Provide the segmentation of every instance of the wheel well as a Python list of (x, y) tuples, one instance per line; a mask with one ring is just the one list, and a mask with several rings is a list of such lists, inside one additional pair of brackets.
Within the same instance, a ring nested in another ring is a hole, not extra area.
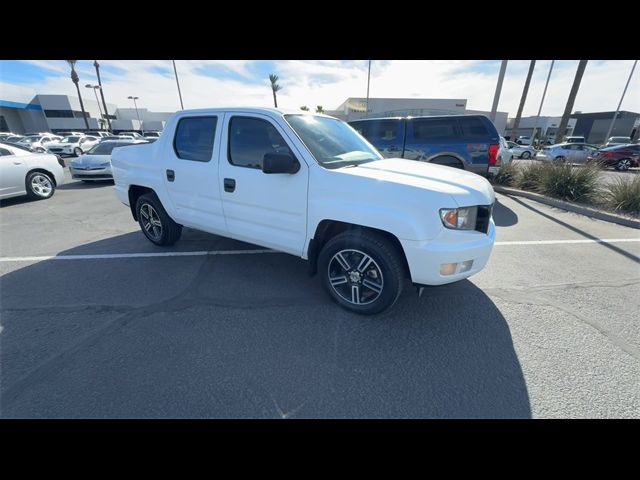
[(405, 275), (408, 279), (411, 275), (404, 251), (400, 242), (396, 236), (386, 231), (370, 227), (349, 223), (332, 220), (322, 220), (318, 225), (313, 238), (311, 239), (308, 250), (309, 272), (313, 276), (317, 271), (317, 262), (319, 253), (327, 242), (332, 238), (346, 231), (370, 231), (382, 236), (389, 240), (395, 247), (400, 254), (402, 259)]
[(129, 200), (129, 204), (133, 218), (137, 221), (138, 220), (136, 210), (135, 208), (138, 198), (142, 195), (146, 193), (155, 193), (152, 189), (147, 187), (135, 185), (130, 185), (128, 193)]
[(447, 155), (441, 155), (429, 160), (429, 163), (432, 163), (451, 167), (455, 168), (464, 169), (464, 165), (462, 161), (455, 157)]
[(47, 174), (51, 179), (53, 182), (55, 187), (57, 187), (57, 185), (55, 177), (51, 172), (45, 169), (41, 168), (33, 168), (35, 169), (30, 170), (25, 177), (25, 183), (26, 181), (26, 177), (28, 177), (31, 173), (38, 172)]

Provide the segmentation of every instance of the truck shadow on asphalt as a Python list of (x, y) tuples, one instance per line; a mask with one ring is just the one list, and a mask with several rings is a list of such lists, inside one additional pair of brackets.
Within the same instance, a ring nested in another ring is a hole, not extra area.
[(73, 190), (92, 189), (106, 187), (113, 187), (115, 183), (111, 180), (101, 180), (86, 182), (80, 180), (75, 181), (70, 181), (63, 184), (57, 187), (57, 189), (62, 190)]
[(493, 214), (493, 218), (496, 226), (503, 227), (509, 227), (518, 224), (518, 217), (516, 213), (512, 210), (500, 202), (497, 198), (494, 205)]
[[(445, 286), (426, 288), (420, 298), (409, 283), (392, 311), (371, 318), (352, 314), (335, 305), (323, 290), (317, 277), (308, 277), (306, 261), (283, 253), (254, 254), (110, 259), (47, 260), (7, 273), (1, 278), (3, 383), (1, 400), (3, 417), (96, 418), (530, 418), (531, 410), (526, 384), (506, 320), (491, 299), (469, 280)], [(146, 243), (138, 231), (70, 249), (59, 254), (141, 252)], [(186, 229), (175, 250), (247, 249), (246, 244)], [(144, 251), (167, 252), (150, 244)]]

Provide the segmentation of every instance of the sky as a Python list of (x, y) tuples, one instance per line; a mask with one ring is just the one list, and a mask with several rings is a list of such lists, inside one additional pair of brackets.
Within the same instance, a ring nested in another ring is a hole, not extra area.
[[(271, 72), (277, 74), (282, 88), (277, 95), (279, 107), (297, 109), (304, 104), (313, 110), (320, 104), (326, 110), (336, 109), (347, 97), (366, 97), (368, 60), (323, 61), (293, 60), (254, 61), (248, 60), (177, 60), (176, 64), (185, 108), (236, 106), (274, 106), (268, 76)], [(500, 67), (501, 60), (474, 61), (374, 60), (371, 66), (370, 97), (414, 98), (444, 98), (467, 99), (467, 109), (490, 111)], [(179, 99), (171, 60), (99, 60), (106, 102), (123, 107), (133, 107), (127, 96), (139, 96), (138, 106), (153, 111), (174, 111), (180, 108)], [(35, 94), (56, 94), (77, 95), (66, 60), (0, 60), (0, 100), (29, 102)], [(584, 112), (615, 111), (632, 68), (633, 60), (589, 60), (573, 110)], [(541, 115), (562, 116), (579, 61), (560, 60), (555, 62)], [(498, 109), (515, 117), (524, 85), (530, 60), (509, 60)], [(551, 60), (537, 61), (523, 115), (537, 115)], [(640, 67), (637, 67), (631, 80), (621, 109), (640, 113)], [(98, 82), (92, 60), (78, 60), (77, 66), (83, 98), (92, 94), (83, 85)]]

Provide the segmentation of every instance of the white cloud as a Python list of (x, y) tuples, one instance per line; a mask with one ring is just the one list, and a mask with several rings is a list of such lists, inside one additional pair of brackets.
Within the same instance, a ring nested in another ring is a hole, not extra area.
[[(466, 98), (470, 109), (490, 110), (498, 74), (499, 62), (488, 66), (478, 61), (373, 61), (370, 90), (371, 97)], [(247, 106), (271, 106), (273, 101), (266, 73), (259, 76), (255, 73), (258, 64), (249, 60), (229, 61), (176, 61), (185, 108), (215, 107), (228, 105)], [(296, 61), (275, 61), (272, 71), (278, 74), (283, 88), (278, 94), (279, 106), (296, 109), (303, 105), (313, 108), (320, 104), (326, 109), (334, 109), (348, 97), (362, 97), (366, 95), (367, 79), (367, 61)], [(140, 96), (139, 106), (158, 111), (174, 111), (180, 106), (171, 60), (107, 60), (100, 61), (106, 100), (121, 107), (131, 106), (127, 96)], [(633, 61), (589, 61), (573, 110), (586, 111), (615, 110)], [(1, 98), (23, 102), (30, 93), (77, 95), (65, 61), (30, 61), (44, 70), (45, 78), (29, 84), (1, 84)], [(543, 115), (562, 115), (575, 73), (578, 61), (556, 61), (542, 112)], [(515, 116), (530, 61), (509, 61), (498, 110)], [(550, 61), (537, 61), (523, 115), (536, 115)], [(622, 109), (640, 112), (640, 67), (629, 86)], [(97, 82), (91, 60), (80, 60), (77, 67), (82, 85)], [(222, 73), (218, 76), (206, 75), (208, 67), (215, 67)]]

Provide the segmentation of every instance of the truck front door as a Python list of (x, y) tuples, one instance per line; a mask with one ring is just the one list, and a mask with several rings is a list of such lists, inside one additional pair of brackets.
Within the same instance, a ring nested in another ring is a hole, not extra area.
[[(223, 208), (229, 233), (232, 238), (276, 249), (299, 256), (303, 253), (306, 237), (308, 174), (308, 166), (288, 140), (287, 133), (268, 116), (248, 113), (226, 113), (225, 117), (221, 147), (219, 185), (222, 191)], [(293, 174), (264, 174), (261, 168), (265, 153), (285, 153), (294, 156), (300, 162), (300, 170)]]

